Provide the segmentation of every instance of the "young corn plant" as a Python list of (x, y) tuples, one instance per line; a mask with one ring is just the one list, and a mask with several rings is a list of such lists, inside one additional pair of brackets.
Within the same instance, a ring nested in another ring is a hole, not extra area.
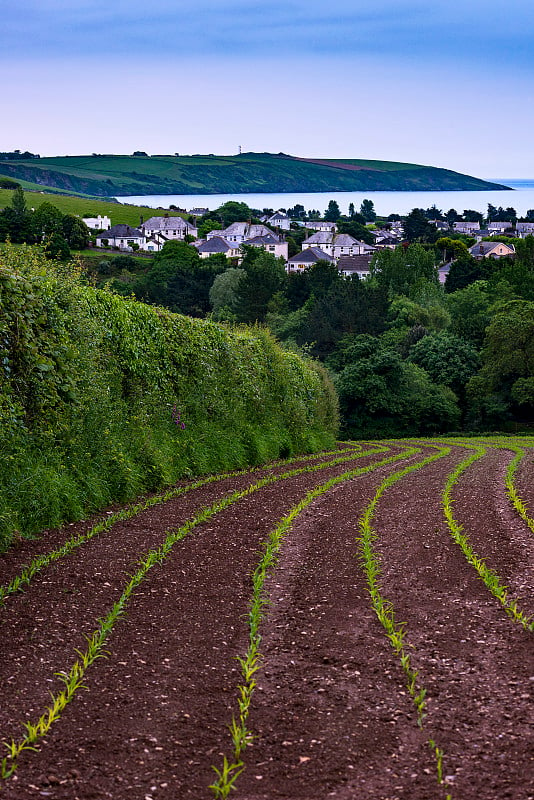
[[(208, 476), (185, 486), (177, 487), (115, 512), (93, 526), (89, 531), (72, 536), (60, 547), (52, 551), (38, 556), (31, 562), (22, 568), (21, 573), (14, 578), (10, 583), (0, 587), (0, 606), (4, 604), (8, 597), (27, 588), (34, 576), (58, 560), (69, 555), (94, 537), (110, 530), (116, 523), (130, 519), (155, 506), (169, 501), (208, 484), (255, 472), (267, 468), (263, 466), (254, 468)], [(340, 459), (327, 463), (332, 464), (338, 463), (351, 454), (356, 454), (361, 447), (352, 446), (342, 451), (337, 450), (321, 453), (320, 457), (344, 453)], [(317, 458), (317, 453), (309, 456), (286, 459), (275, 462), (268, 466), (276, 467), (297, 462), (303, 462)], [(383, 452), (386, 448), (378, 446), (375, 452)]]
[(249, 647), (244, 657), (238, 656), (237, 660), (240, 665), (243, 683), (238, 686), (238, 715), (233, 717), (229, 727), (233, 746), (232, 755), (223, 757), (222, 769), (212, 766), (218, 778), (210, 787), (215, 798), (227, 797), (244, 768), (242, 754), (253, 739), (253, 734), (246, 728), (252, 696), (256, 685), (255, 675), (261, 666), (262, 657), (259, 649), (261, 638), (259, 630), (270, 601), (265, 589), (265, 582), (275, 569), (281, 545), (299, 514), (316, 499), (338, 484), (370, 472), (380, 467), (419, 453), (419, 448), (408, 448), (402, 452), (362, 468), (346, 472), (333, 478), (311, 491), (282, 518), (263, 545), (263, 554), (253, 574), (253, 593), (248, 613), (249, 636)]
[[(26, 733), (19, 741), (3, 742), (8, 750), (8, 754), (2, 763), (1, 777), (10, 777), (16, 769), (19, 755), (25, 750), (34, 749), (33, 745), (48, 732), (50, 728), (60, 717), (67, 704), (72, 700), (77, 690), (83, 686), (83, 679), (86, 672), (96, 659), (106, 655), (104, 647), (117, 622), (124, 613), (132, 594), (153, 567), (162, 563), (170, 552), (173, 546), (188, 535), (199, 525), (236, 502), (250, 495), (267, 485), (304, 473), (312, 473), (340, 463), (357, 459), (370, 454), (384, 452), (387, 448), (382, 447), (370, 450), (275, 475), (270, 475), (240, 491), (235, 491), (209, 506), (205, 507), (179, 528), (167, 531), (163, 545), (149, 551), (139, 560), (139, 568), (130, 578), (121, 596), (106, 616), (99, 621), (99, 626), (88, 639), (88, 646), (84, 652), (77, 651), (78, 657), (68, 672), (60, 675), (66, 687), (52, 697), (52, 706), (46, 710), (35, 724), (25, 723)], [(354, 471), (354, 474), (367, 472), (377, 468), (384, 463), (404, 457), (407, 453), (403, 453)], [(246, 657), (245, 661), (248, 676), (255, 674), (254, 663)], [(228, 768), (236, 768), (233, 761)], [(248, 739), (248, 733), (243, 733), (244, 739)], [(244, 695), (246, 703), (249, 690)], [(228, 774), (235, 775), (235, 770)], [(248, 704), (245, 711), (248, 715)]]
[(526, 523), (530, 530), (534, 533), (534, 519), (528, 515), (528, 508), (526, 504), (519, 496), (515, 487), (515, 478), (519, 465), (526, 454), (524, 447), (518, 447), (513, 445), (509, 445), (510, 449), (514, 450), (516, 454), (508, 466), (505, 477), (505, 484), (507, 495), (511, 501), (514, 508), (521, 518)]
[[(358, 521), (360, 532), (358, 539), (359, 555), (366, 577), (372, 607), (385, 632), (394, 652), (398, 657), (406, 679), (406, 686), (416, 709), (418, 726), (422, 729), (425, 716), (427, 690), (418, 683), (418, 671), (412, 666), (410, 654), (405, 641), (405, 623), (397, 622), (392, 602), (383, 596), (379, 585), (380, 571), (379, 561), (373, 546), (379, 537), (372, 524), (378, 502), (387, 489), (407, 475), (428, 465), (441, 458), (450, 454), (452, 448), (435, 445), (431, 445), (438, 448), (437, 452), (416, 463), (394, 473), (387, 477), (378, 488), (373, 498)], [(435, 752), (438, 783), (442, 777), (442, 768), (443, 752), (439, 748)], [(438, 760), (438, 750), (440, 755)]]
[(488, 589), (500, 602), (508, 616), (515, 622), (519, 623), (526, 631), (534, 631), (534, 621), (521, 610), (517, 601), (509, 596), (507, 588), (502, 582), (497, 573), (488, 567), (483, 559), (478, 556), (471, 546), (468, 537), (463, 531), (463, 527), (454, 518), (452, 509), (453, 505), (452, 491), (464, 471), (473, 463), (485, 454), (486, 448), (479, 448), (460, 462), (456, 468), (448, 476), (442, 496), (443, 509), (449, 530), (454, 540), (460, 547), (468, 563), (473, 567)]

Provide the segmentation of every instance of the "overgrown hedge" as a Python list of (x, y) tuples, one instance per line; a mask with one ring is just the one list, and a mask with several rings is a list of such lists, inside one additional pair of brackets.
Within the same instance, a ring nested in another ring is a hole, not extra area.
[(230, 331), (217, 324), (188, 318), (86, 286), (71, 267), (50, 266), (35, 248), (6, 248), (0, 254), (0, 546), (4, 548), (15, 534), (28, 535), (65, 521), (83, 517), (87, 512), (172, 483), (181, 478), (256, 464), (281, 456), (319, 449), (332, 443), (337, 429), (337, 400), (331, 384), (321, 368), (281, 349), (263, 328)]

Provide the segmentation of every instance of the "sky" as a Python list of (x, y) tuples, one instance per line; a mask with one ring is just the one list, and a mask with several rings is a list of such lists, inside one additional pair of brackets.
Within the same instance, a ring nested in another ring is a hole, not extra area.
[(281, 152), (304, 157), (361, 158), (413, 162), (452, 169), (485, 178), (534, 178), (534, 97), (534, 5), (531, 0), (462, 0), (376, 0), (373, 4), (347, 0), (276, 0), (260, 3), (255, 0), (156, 0), (0, 0), (0, 69), (3, 79), (0, 152), (17, 148), (47, 155), (101, 153), (194, 153)]

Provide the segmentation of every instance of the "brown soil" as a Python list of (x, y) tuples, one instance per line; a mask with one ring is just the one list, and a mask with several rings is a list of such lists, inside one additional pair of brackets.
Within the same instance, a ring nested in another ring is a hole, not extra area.
[[(534, 779), (529, 747), (533, 679), (531, 636), (510, 620), (466, 563), (443, 522), (439, 499), (446, 476), (468, 451), (455, 447), (451, 455), (402, 479), (382, 496), (373, 525), (378, 533), (383, 592), (395, 604), (397, 620), (407, 622), (406, 635), (421, 684), (428, 689), (428, 715), (420, 731), (401, 667), (372, 611), (357, 551), (357, 519), (384, 477), (407, 464), (406, 460), (337, 486), (300, 515), (282, 547), (279, 564), (268, 585), (272, 606), (262, 626), (262, 665), (248, 723), (256, 738), (244, 756), (246, 768), (231, 796), (239, 800), (281, 799), (444, 800), (448, 792), (456, 800), (534, 799)], [(238, 656), (246, 651), (251, 578), (263, 542), (278, 520), (312, 488), (347, 470), (383, 459), (376, 455), (268, 485), (213, 517), (176, 545), (165, 563), (149, 572), (108, 641), (108, 658), (98, 660), (87, 672), (85, 684), (34, 753), (23, 753), (15, 778), (4, 782), (0, 797), (10, 800), (45, 797), (56, 799), (172, 800), (209, 798), (213, 770), (232, 749), (227, 727), (237, 708)], [(10, 598), (0, 613), (2, 642), (0, 730), (3, 739), (20, 736), (23, 721), (37, 719), (59, 684), (53, 673), (68, 668), (89, 634), (119, 596), (140, 555), (207, 504), (260, 479), (263, 471), (203, 487), (115, 526), (35, 578), (25, 594)], [(456, 489), (454, 510), (479, 553), (531, 604), (532, 584), (525, 567), (529, 529), (511, 513), (501, 486), (509, 452), (490, 453), (470, 468)], [(2, 582), (44, 546), (34, 541), (0, 561)], [(447, 787), (438, 786), (429, 737), (443, 749)], [(71, 529), (51, 533), (47, 542), (60, 542)]]

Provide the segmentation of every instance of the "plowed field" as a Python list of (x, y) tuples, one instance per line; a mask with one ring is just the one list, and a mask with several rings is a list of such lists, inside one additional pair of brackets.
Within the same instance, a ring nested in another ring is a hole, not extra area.
[(46, 534), (39, 540), (26, 542), (0, 557), (0, 686), (0, 736), (4, 744), (0, 798), (15, 800), (49, 797), (59, 800), (192, 800), (230, 796), (240, 800), (505, 800), (534, 799), (534, 660), (532, 655), (534, 598), (534, 439), (494, 439), (419, 440), (343, 445), (336, 451), (184, 484), (161, 495)]

